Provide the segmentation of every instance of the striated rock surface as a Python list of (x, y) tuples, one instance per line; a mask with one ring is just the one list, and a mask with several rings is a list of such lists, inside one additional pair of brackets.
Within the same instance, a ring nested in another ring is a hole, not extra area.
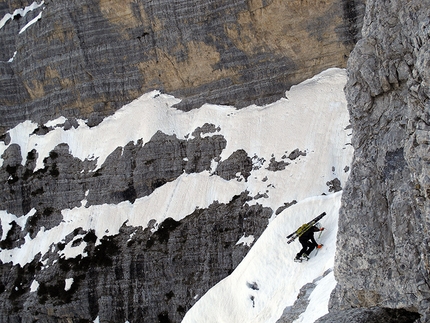
[[(93, 128), (126, 103), (155, 88), (183, 99), (176, 107), (188, 112), (207, 102), (243, 107), (253, 103), (262, 104), (278, 100), (290, 86), (332, 66), (344, 67), (352, 47), (359, 38), (365, 0), (332, 0), (324, 1), (239, 0), (179, 1), (162, 0), (144, 1), (81, 0), (36, 2), (12, 0), (0, 3), (0, 126), (1, 142), (8, 146), (2, 155), (3, 163), (0, 168), (0, 209), (3, 213), (0, 247), (4, 253), (20, 248), (28, 241), (36, 241), (39, 233), (58, 228), (67, 221), (66, 210), (78, 210), (84, 214), (99, 206), (133, 203), (176, 180), (180, 175), (213, 171), (213, 175), (225, 180), (247, 181), (255, 165), (247, 150), (238, 149), (221, 161), (220, 155), (228, 143), (213, 124), (199, 125), (187, 140), (159, 131), (151, 137), (118, 145), (96, 171), (97, 160), (73, 157), (69, 145), (61, 143), (44, 156), (42, 168), (37, 167), (38, 151), (32, 150), (24, 157), (18, 144), (9, 145), (11, 138), (5, 131), (28, 119), (41, 125), (32, 134), (42, 136), (56, 133), (44, 122), (64, 116), (63, 128), (72, 132), (81, 126), (81, 119)], [(118, 233), (96, 234), (95, 230), (77, 227), (65, 237), (41, 249), (49, 251), (30, 256), (32, 262), (3, 262), (0, 270), (0, 322), (93, 322), (97, 319), (113, 322), (179, 322), (194, 303), (210, 288), (232, 272), (248, 251), (250, 243), (237, 243), (242, 238), (258, 239), (275, 210), (248, 201), (266, 198), (273, 185), (266, 177), (266, 189), (252, 196), (245, 191), (225, 203), (214, 201), (209, 206), (191, 211), (178, 221), (170, 217), (159, 223), (152, 219), (147, 226), (135, 226), (123, 223)], [(273, 157), (264, 167), (270, 172), (280, 172), (300, 161), (306, 152), (284, 149), (285, 157)], [(298, 201), (290, 199), (282, 204), (284, 209)], [(327, 182), (331, 192), (338, 186), (336, 182)], [(66, 250), (77, 252), (66, 258)]]
[[(205, 292), (220, 280), (230, 274), (246, 254), (250, 247), (235, 244), (245, 231), (259, 236), (266, 226), (272, 210), (258, 206), (243, 206), (249, 198), (244, 193), (228, 204), (213, 203), (208, 209), (197, 210), (181, 221), (176, 221), (170, 218), (161, 223), (155, 233), (151, 234), (151, 228), (123, 226), (118, 234), (101, 239), (100, 244), (95, 244), (97, 238), (93, 231), (75, 230), (63, 244), (59, 244), (43, 259), (38, 258), (23, 267), (3, 263), (2, 268), (13, 280), (4, 279), (2, 283), (0, 293), (8, 295), (1, 301), (0, 322), (30, 322), (34, 320), (41, 322), (93, 322), (97, 316), (104, 322), (123, 322), (126, 317), (131, 322), (180, 322), (186, 312)], [(69, 243), (73, 245), (86, 244), (84, 253), (74, 258), (57, 258), (56, 253)], [(37, 291), (30, 292), (34, 283), (33, 279), (37, 279)]]
[[(246, 234), (258, 238), (266, 227), (273, 210), (258, 204), (249, 207), (246, 203), (253, 198), (244, 192), (226, 204), (215, 201), (207, 208), (197, 209), (180, 221), (168, 218), (154, 228), (155, 220), (151, 220), (146, 228), (123, 224), (118, 234), (98, 239), (94, 231), (77, 228), (59, 243), (52, 244), (47, 254), (37, 254), (29, 264), (2, 263), (0, 270), (0, 294), (3, 298), (0, 308), (0, 322), (38, 321), (43, 322), (93, 322), (97, 316), (108, 322), (121, 322), (125, 317), (132, 322), (180, 322), (187, 311), (207, 290), (231, 273), (249, 250), (249, 245), (236, 243)], [(194, 131), (195, 138), (183, 141), (158, 131), (145, 146), (139, 141), (114, 150), (98, 170), (94, 172), (95, 161), (82, 161), (72, 156), (66, 144), (58, 145), (44, 160), (45, 168), (34, 171), (34, 155), (29, 154), (26, 165), (22, 166), (19, 146), (11, 145), (5, 152), (1, 174), (2, 208), (12, 214), (23, 215), (34, 209), (22, 228), (16, 221), (11, 222), (6, 237), (0, 241), (0, 248), (4, 250), (19, 248), (28, 238), (35, 239), (40, 231), (50, 230), (64, 221), (62, 210), (79, 206), (84, 198), (87, 206), (107, 203), (116, 204), (126, 201), (133, 203), (136, 199), (151, 194), (156, 188), (174, 180), (184, 173), (199, 173), (209, 169), (213, 158), (217, 158), (226, 145), (224, 136), (199, 137), (201, 133), (214, 132), (213, 126), (206, 125)], [(241, 173), (246, 181), (252, 165), (244, 151), (238, 151), (220, 163), (216, 173), (223, 178), (236, 178)], [(71, 258), (61, 255), (63, 250), (70, 247), (75, 248), (82, 246), (82, 253)], [(8, 227), (8, 223), (1, 219), (3, 228)]]
[[(88, 205), (99, 205), (107, 202), (115, 204), (125, 201), (134, 202), (136, 198), (146, 196), (152, 193), (156, 188), (174, 180), (184, 173), (198, 173), (210, 169), (212, 159), (218, 157), (226, 145), (226, 139), (222, 135), (186, 140), (180, 140), (174, 136), (169, 136), (159, 131), (144, 146), (140, 140), (135, 145), (132, 141), (124, 147), (119, 147), (111, 153), (101, 167), (95, 172), (95, 161), (81, 160), (70, 155), (68, 144), (61, 144), (49, 153), (49, 157), (44, 159), (44, 168), (34, 171), (35, 164), (34, 160), (37, 152), (33, 151), (27, 155), (26, 165), (21, 165), (21, 157), (19, 145), (12, 145), (5, 151), (4, 162), (1, 168), (0, 176), (1, 206), (10, 213), (18, 215), (25, 215), (34, 207), (37, 211), (36, 218), (47, 212), (51, 215), (52, 211), (79, 206), (85, 197)], [(236, 158), (234, 154), (227, 160), (220, 163), (218, 172), (221, 177), (229, 177), (228, 165), (234, 165), (234, 173), (247, 173), (252, 165), (245, 165), (244, 157)], [(85, 191), (90, 191), (86, 197)]]
[(344, 67), (352, 47), (359, 37), (365, 0), (332, 0), (324, 1), (243, 0), (177, 1), (160, 0), (150, 1), (77, 0), (67, 1), (53, 1), (47, 0), (25, 13), (14, 11), (30, 5), (33, 1), (9, 1), (0, 4), (0, 17), (5, 17), (0, 32), (0, 133), (27, 119), (41, 123), (61, 115), (67, 118), (85, 118), (90, 126), (97, 125), (103, 118), (145, 92), (156, 88), (184, 99), (178, 106), (185, 111), (195, 108), (206, 102), (244, 107), (252, 103), (263, 104), (277, 100), (289, 87), (330, 67)]
[(340, 220), (335, 273), (338, 284), (336, 291), (332, 298), (332, 310), (375, 307), (401, 309), (421, 314), (421, 322), (429, 322), (430, 294), (430, 234), (430, 168), (429, 164), (430, 124), (429, 108), (430, 86), (429, 62), (430, 58), (430, 38), (429, 1), (382, 1), (372, 0), (367, 2), (362, 37), (349, 58), (348, 69), (349, 78), (346, 90), (353, 132), (354, 159), (349, 180), (344, 189)]

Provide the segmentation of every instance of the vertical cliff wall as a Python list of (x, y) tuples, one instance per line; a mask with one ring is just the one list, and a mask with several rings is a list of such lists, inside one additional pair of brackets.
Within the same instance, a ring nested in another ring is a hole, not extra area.
[(421, 322), (429, 322), (428, 310), (430, 306), (430, 246), (430, 168), (429, 164), (430, 140), (430, 118), (429, 114), (430, 78), (429, 68), (430, 38), (429, 1), (373, 1), (368, 1), (361, 39), (350, 56), (348, 64), (348, 80), (346, 92), (353, 130), (354, 161), (348, 183), (344, 191), (340, 216), (335, 275), (339, 284), (332, 300), (334, 310), (373, 306), (402, 309), (421, 314)]
[[(207, 102), (242, 107), (252, 103), (261, 104), (272, 102), (280, 98), (286, 89), (330, 67), (344, 67), (350, 51), (359, 36), (364, 6), (362, 0), (298, 1), (267, 0), (153, 1), (134, 1), (92, 0), (52, 1), (46, 0), (33, 10), (25, 13), (14, 10), (30, 5), (32, 1), (17, 1), (3, 2), (0, 7), (0, 17), (14, 16), (4, 21), (0, 33), (0, 96), (1, 132), (27, 119), (42, 122), (61, 115), (70, 118), (88, 118), (88, 125), (95, 125), (126, 103), (153, 89), (162, 90), (184, 100), (178, 106), (185, 110), (196, 108)], [(30, 27), (23, 29), (33, 18), (39, 18)]]

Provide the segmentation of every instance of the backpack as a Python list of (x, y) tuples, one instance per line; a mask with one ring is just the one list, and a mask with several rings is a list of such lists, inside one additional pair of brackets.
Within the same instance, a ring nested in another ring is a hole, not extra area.
[(303, 235), (306, 232), (313, 226), (307, 223), (306, 223), (304, 224), (298, 228), (296, 232), (297, 232), (297, 236), (299, 237)]

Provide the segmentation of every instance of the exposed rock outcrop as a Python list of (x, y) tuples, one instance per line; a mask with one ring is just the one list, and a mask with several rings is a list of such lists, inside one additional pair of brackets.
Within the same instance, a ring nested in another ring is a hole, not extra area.
[(317, 278), (313, 281), (303, 286), (300, 290), (296, 300), (293, 305), (285, 308), (281, 317), (276, 323), (288, 323), (293, 322), (299, 318), (300, 314), (305, 313), (306, 309), (310, 302), (309, 298), (312, 293), (317, 285), (317, 282), (331, 272), (332, 272), (332, 269), (329, 269), (321, 276)]
[[(188, 309), (210, 288), (233, 271), (250, 248), (244, 244), (236, 244), (244, 234), (259, 238), (274, 210), (260, 205), (248, 206), (246, 202), (253, 199), (245, 192), (225, 204), (214, 202), (206, 209), (197, 209), (180, 222), (168, 218), (154, 230), (154, 219), (145, 228), (123, 225), (119, 233), (101, 239), (100, 244), (96, 244), (97, 237), (93, 231), (77, 228), (62, 241), (52, 245), (50, 252), (42, 256), (38, 254), (32, 262), (24, 265), (2, 264), (0, 268), (0, 294), (4, 300), (0, 306), (0, 322), (32, 321), (36, 318), (42, 322), (92, 322), (99, 316), (103, 321), (118, 322), (126, 318), (133, 322), (180, 322)], [(58, 145), (44, 160), (44, 168), (35, 171), (35, 152), (28, 153), (26, 165), (21, 165), (22, 158), (18, 145), (12, 145), (3, 153), (4, 162), (1, 168), (1, 208), (12, 214), (23, 215), (34, 209), (24, 227), (12, 222), (5, 238), (0, 241), (0, 248), (9, 250), (20, 247), (28, 238), (34, 239), (41, 230), (49, 230), (64, 221), (62, 210), (79, 206), (84, 198), (87, 206), (128, 201), (132, 203), (138, 198), (149, 195), (157, 188), (176, 179), (183, 173), (197, 173), (211, 170), (211, 160), (218, 158), (227, 143), (223, 136), (214, 134), (208, 138), (200, 135), (217, 131), (213, 126), (207, 124), (193, 131), (193, 138), (182, 140), (159, 131), (144, 146), (140, 141), (115, 149), (96, 172), (96, 162), (72, 157), (66, 144)], [(227, 180), (248, 177), (253, 162), (242, 149), (217, 165), (216, 174)], [(80, 255), (67, 259), (60, 254), (66, 245), (84, 246)], [(32, 290), (33, 283), (37, 285), (37, 292)]]
[[(253, 103), (262, 104), (277, 100), (291, 86), (329, 67), (343, 67), (355, 42), (359, 39), (365, 0), (291, 1), (274, 0), (146, 1), (80, 0), (39, 2), (11, 0), (0, 4), (0, 17), (6, 17), (0, 30), (0, 134), (26, 119), (42, 124), (59, 116), (65, 116), (64, 130), (78, 128), (78, 119), (84, 119), (89, 127), (98, 125), (105, 117), (149, 90), (159, 89), (183, 100), (176, 107), (187, 111), (207, 102), (233, 105), (239, 108)], [(98, 316), (100, 321), (161, 322), (180, 322), (185, 313), (206, 291), (232, 271), (249, 250), (248, 244), (235, 244), (244, 236), (258, 239), (274, 211), (257, 203), (248, 206), (249, 196), (246, 191), (226, 203), (214, 202), (206, 208), (198, 208), (179, 221), (169, 218), (154, 228), (155, 220), (144, 227), (123, 224), (119, 233), (100, 238), (92, 231), (77, 227), (63, 239), (50, 245), (46, 254), (37, 254), (30, 263), (3, 263), (0, 269), (0, 321), (9, 323), (33, 321), (48, 322), (94, 322)], [(22, 165), (23, 156), (17, 143), (10, 145), (2, 156), (4, 161), (0, 171), (0, 209), (21, 218), (22, 222), (1, 223), (9, 231), (0, 240), (2, 250), (10, 250), (65, 221), (62, 210), (112, 203), (132, 203), (182, 175), (209, 171), (225, 180), (247, 180), (254, 165), (249, 153), (239, 149), (220, 162), (219, 155), (226, 145), (226, 139), (217, 133), (216, 125), (204, 124), (185, 140), (158, 131), (145, 145), (141, 140), (116, 148), (96, 171), (96, 160), (74, 158), (66, 144), (57, 145), (44, 160), (42, 168), (36, 169), (37, 151), (30, 151)], [(289, 165), (283, 160), (271, 159), (268, 171), (280, 171)], [(82, 249), (80, 254), (66, 258), (62, 251), (71, 246)], [(289, 154), (290, 161), (307, 155), (298, 149)], [(47, 135), (52, 129), (41, 125), (34, 134)], [(9, 145), (10, 136), (4, 133), (0, 139)], [(13, 11), (30, 5), (32, 10)], [(267, 197), (264, 192), (253, 199)], [(284, 207), (297, 202), (293, 200)]]
[[(0, 189), (1, 195), (0, 202), (1, 208), (13, 214), (20, 215), (26, 214), (34, 207), (38, 212), (35, 217), (44, 215), (47, 209), (58, 210), (79, 206), (83, 199), (87, 198), (87, 206), (94, 205), (99, 205), (107, 202), (115, 204), (124, 201), (133, 202), (137, 198), (149, 195), (158, 187), (177, 178), (183, 173), (197, 173), (211, 169), (211, 160), (218, 157), (226, 145), (226, 139), (222, 135), (184, 140), (158, 132), (144, 146), (140, 140), (135, 145), (132, 141), (124, 147), (119, 147), (111, 153), (101, 167), (95, 171), (96, 162), (86, 160), (82, 161), (72, 156), (69, 151), (69, 147), (65, 144), (58, 145), (44, 160), (44, 168), (34, 171), (35, 164), (34, 159), (36, 152), (29, 153), (25, 166), (21, 165), (21, 156), (19, 146), (11, 145), (4, 154), (4, 163), (0, 170)], [(229, 178), (231, 171), (227, 170), (227, 165), (236, 163), (234, 167), (234, 173), (248, 173), (251, 166), (240, 162), (233, 157), (220, 164), (217, 173), (222, 177)], [(88, 196), (84, 196), (86, 191), (90, 191)]]
[[(359, 36), (365, 0), (294, 1), (272, 0), (148, 1), (77, 0), (62, 2), (46, 0), (42, 5), (22, 16), (18, 14), (6, 21), (0, 32), (0, 110), (1, 117), (0, 133), (27, 119), (41, 123), (59, 116), (88, 119), (88, 125), (95, 125), (120, 107), (152, 89), (164, 91), (184, 100), (177, 106), (184, 110), (196, 108), (206, 102), (244, 107), (252, 103), (262, 104), (277, 100), (291, 86), (316, 74), (329, 67), (344, 67), (348, 56)], [(9, 1), (0, 5), (0, 16), (13, 13), (15, 9), (30, 5), (32, 1)], [(41, 18), (23, 31), (28, 22), (37, 17)]]
[(430, 38), (429, 1), (385, 1), (369, 0), (367, 4), (362, 37), (350, 57), (348, 64), (349, 79), (346, 90), (353, 131), (354, 160), (348, 182), (344, 190), (340, 217), (335, 274), (338, 284), (332, 300), (332, 310), (362, 307), (376, 307), (402, 309), (421, 314), (421, 322), (428, 322), (430, 318), (428, 312), (430, 305), (430, 235), (430, 169), (429, 165), (430, 121), (429, 115), (430, 77), (428, 65), (430, 58)]
[(387, 308), (373, 307), (371, 308), (359, 308), (336, 312), (331, 313), (317, 320), (315, 323), (334, 323), (332, 322), (341, 323), (412, 323), (419, 319), (420, 315), (415, 312), (410, 312), (404, 309), (395, 309)]
[[(77, 228), (63, 244), (59, 243), (42, 259), (38, 258), (23, 267), (4, 263), (0, 293), (3, 298), (0, 307), (0, 322), (30, 322), (36, 319), (41, 322), (93, 322), (98, 316), (102, 322), (122, 322), (126, 319), (131, 322), (180, 322), (188, 309), (212, 286), (232, 272), (249, 250), (248, 246), (235, 244), (245, 232), (254, 234), (257, 238), (266, 227), (272, 211), (259, 205), (251, 206), (244, 205), (249, 198), (245, 192), (227, 204), (214, 203), (207, 209), (197, 210), (181, 221), (176, 221), (170, 218), (161, 223), (155, 233), (151, 233), (151, 226), (144, 228), (123, 225), (118, 235), (102, 238), (99, 244), (95, 244), (97, 238), (93, 231), (85, 232)], [(84, 253), (74, 258), (58, 257), (57, 253), (69, 242), (75, 245), (86, 244)], [(37, 282), (37, 291), (30, 292), (32, 287)], [(14, 279), (5, 279), (6, 273)]]

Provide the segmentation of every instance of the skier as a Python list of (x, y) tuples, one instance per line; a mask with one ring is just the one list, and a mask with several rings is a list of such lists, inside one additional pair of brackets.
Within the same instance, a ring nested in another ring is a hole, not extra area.
[(309, 256), (312, 251), (316, 248), (320, 248), (323, 246), (317, 244), (314, 238), (314, 232), (322, 231), (324, 230), (323, 226), (321, 229), (315, 225), (311, 227), (306, 231), (299, 237), (299, 242), (301, 243), (302, 247), (302, 248), (295, 258), (295, 261), (300, 261), (304, 258), (305, 259), (309, 259)]

